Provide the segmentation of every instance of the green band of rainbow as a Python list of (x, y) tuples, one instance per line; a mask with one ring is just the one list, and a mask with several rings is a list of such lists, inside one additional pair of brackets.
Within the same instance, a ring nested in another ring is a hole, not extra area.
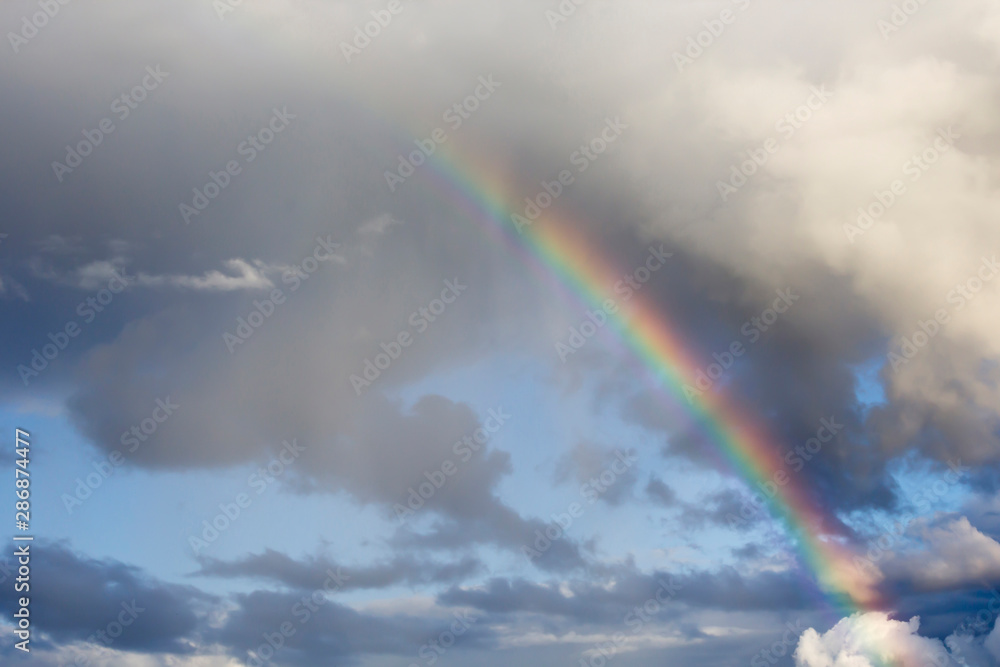
[[(682, 344), (679, 336), (658, 307), (638, 295), (609, 319), (616, 334), (654, 378), (658, 386), (689, 411), (693, 423), (711, 440), (730, 465), (753, 489), (775, 480), (776, 473), (785, 469), (778, 449), (764, 431), (720, 393), (705, 392), (690, 402), (683, 387), (694, 378), (698, 366)], [(580, 233), (581, 225), (560, 217), (553, 206), (528, 226), (517, 230), (499, 179), (476, 175), (468, 160), (459, 161), (441, 153), (430, 160), (435, 182), (494, 235), (502, 238), (541, 270), (551, 273), (588, 308), (601, 308), (620, 275)], [(784, 526), (801, 559), (837, 613), (847, 615), (881, 606), (879, 595), (863, 572), (852, 562), (853, 554), (844, 537), (838, 534), (837, 521), (821, 508), (801, 484), (789, 478), (785, 484), (773, 484), (774, 495), (761, 494), (773, 516)]]

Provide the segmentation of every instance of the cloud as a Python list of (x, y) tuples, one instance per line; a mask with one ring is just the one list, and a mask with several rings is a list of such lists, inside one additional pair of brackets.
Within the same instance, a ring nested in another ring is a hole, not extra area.
[[(555, 464), (555, 483), (572, 482), (582, 487), (585, 485), (594, 490), (598, 497), (608, 504), (614, 506), (620, 505), (631, 496), (636, 480), (636, 470), (630, 466), (621, 472), (617, 472), (625, 463), (618, 463), (620, 457), (623, 462), (628, 455), (635, 456), (635, 451), (625, 452), (621, 449), (607, 448), (591, 441), (584, 440), (574, 445), (572, 449), (561, 456)], [(604, 481), (600, 480), (603, 474)]]
[(484, 565), (470, 556), (450, 563), (420, 560), (411, 555), (399, 554), (387, 562), (353, 567), (343, 567), (325, 558), (318, 557), (297, 561), (281, 553), (268, 549), (259, 554), (251, 554), (232, 561), (204, 558), (200, 560), (201, 569), (194, 574), (201, 576), (232, 578), (242, 577), (277, 582), (294, 589), (318, 589), (331, 572), (343, 575), (343, 582), (337, 589), (341, 591), (384, 588), (395, 585), (413, 586), (461, 581), (481, 571)]
[(901, 667), (922, 667), (929, 664), (945, 667), (963, 664), (961, 655), (939, 640), (918, 635), (920, 621), (916, 616), (907, 622), (891, 620), (886, 613), (872, 612), (854, 615), (839, 622), (830, 630), (822, 634), (811, 628), (803, 633), (794, 654), (796, 667), (875, 667), (882, 664), (897, 664)]
[(684, 573), (655, 571), (647, 573), (638, 571), (632, 564), (603, 569), (593, 567), (587, 579), (576, 579), (549, 584), (497, 577), (480, 586), (452, 586), (438, 597), (443, 603), (465, 605), (491, 612), (531, 612), (565, 616), (581, 622), (593, 622), (625, 617), (635, 606), (654, 596), (661, 588), (669, 592), (668, 610), (659, 616), (664, 619), (672, 618), (691, 608), (733, 611), (781, 611), (805, 609), (810, 606), (808, 591), (803, 591), (797, 574), (792, 571), (743, 574), (730, 567)]
[(707, 495), (700, 502), (685, 503), (680, 516), (681, 523), (690, 529), (707, 527), (711, 525), (725, 526), (739, 530), (747, 530), (769, 518), (766, 511), (762, 506), (754, 502), (751, 495), (737, 489), (724, 489)]
[[(222, 42), (207, 40), (181, 54), (167, 35), (183, 34), (200, 10), (183, 6), (157, 17), (151, 40), (139, 46), (121, 35), (113, 15), (89, 17), (77, 35), (100, 36), (127, 52), (162, 61), (172, 77), (128, 124), (149, 143), (109, 142), (48, 198), (30, 197), (45, 181), (8, 160), (13, 211), (33, 211), (33, 217), (11, 215), (24, 248), (51, 253), (61, 276), (83, 261), (91, 281), (106, 276), (107, 248), (127, 248), (144, 284), (185, 290), (160, 290), (103, 317), (49, 377), (96, 373), (89, 356), (99, 349), (109, 365), (156, 360), (155, 378), (196, 405), (238, 383), (217, 340), (252, 308), (253, 290), (277, 280), (247, 258), (288, 267), (318, 231), (365, 237), (366, 265), (312, 276), (289, 308), (240, 353), (247, 411), (228, 404), (190, 416), (184, 432), (209, 434), (199, 458), (182, 445), (168, 467), (230, 465), (256, 453), (254, 416), (265, 405), (282, 418), (298, 411), (265, 387), (300, 384), (316, 398), (294, 398), (297, 405), (345, 406), (321, 421), (349, 422), (356, 402), (343, 382), (399, 330), (445, 276), (477, 277), (476, 296), (435, 323), (435, 332), (386, 373), (377, 391), (388, 390), (486, 354), (486, 341), (507, 340), (516, 348), (551, 351), (551, 333), (564, 324), (549, 300), (521, 288), (519, 265), (483, 241), (482, 232), (420, 175), (390, 194), (380, 176), (422, 130), (431, 131), (484, 71), (506, 83), (451, 139), (458, 155), (488, 156), (515, 202), (565, 167), (574, 150), (611, 114), (626, 118), (629, 130), (558, 202), (617, 264), (630, 266), (650, 241), (670, 243), (679, 276), (665, 274), (645, 292), (700, 360), (728, 347), (780, 288), (793, 288), (803, 297), (734, 367), (724, 384), (791, 447), (811, 437), (817, 420), (832, 413), (848, 424), (845, 447), (825, 451), (801, 473), (825, 503), (845, 509), (892, 506), (895, 492), (886, 464), (910, 445), (939, 460), (951, 453), (989, 464), (1000, 460), (996, 429), (998, 394), (979, 362), (995, 355), (994, 285), (983, 291), (905, 369), (882, 376), (888, 403), (866, 413), (857, 403), (855, 367), (882, 358), (941, 306), (953, 284), (979, 264), (981, 251), (1000, 242), (990, 225), (995, 200), (969, 184), (982, 182), (995, 119), (974, 110), (988, 108), (996, 78), (968, 44), (994, 54), (996, 41), (982, 33), (991, 11), (962, 1), (951, 20), (892, 37), (897, 49), (883, 50), (877, 30), (858, 33), (859, 22), (875, 25), (880, 13), (862, 2), (800, 10), (776, 1), (756, 3), (706, 56), (677, 77), (662, 78), (663, 57), (703, 21), (696, 4), (635, 1), (585, 9), (554, 33), (532, 2), (510, 2), (501, 13), (479, 1), (446, 18), (429, 7), (410, 7), (364, 56), (349, 65), (321, 25), (361, 25), (371, 17), (348, 3), (288, 5), (240, 14), (250, 26), (293, 31), (309, 57), (268, 44), (266, 72), (244, 63), (221, 76)], [(68, 109), (96, 56), (78, 47), (71, 67), (61, 73), (27, 61), (0, 71), (12, 83), (26, 77), (52, 98), (19, 100), (10, 111), (22, 127), (18, 151), (57, 155), (82, 122)], [(240, 139), (258, 128), (274, 104), (286, 104), (301, 118), (225, 188), (190, 231), (180, 232), (176, 206), (234, 154)], [(963, 135), (878, 226), (852, 245), (842, 227), (947, 123)], [(824, 83), (834, 93), (735, 196), (721, 202), (715, 183)], [(665, 426), (661, 398), (629, 415), (668, 438), (670, 453), (705, 462), (706, 439), (672, 417)], [(111, 401), (78, 414), (89, 435), (131, 421)], [(30, 271), (13, 271), (35, 302), (67, 307), (63, 321), (74, 312), (58, 288), (27, 283)], [(183, 346), (129, 334), (180, 317), (187, 332)], [(615, 371), (589, 348), (575, 373), (613, 383)], [(20, 364), (40, 338), (12, 331), (2, 348)], [(284, 73), (323, 76), (349, 94), (338, 100)], [(808, 47), (784, 37), (790, 24), (822, 29), (824, 40)], [(48, 324), (47, 314), (35, 307), (17, 312), (22, 321)], [(83, 390), (127, 381), (105, 370)], [(931, 58), (911, 48), (937, 42), (947, 57)], [(497, 38), (496, 26), (509, 26), (519, 48)], [(125, 64), (107, 75), (116, 86), (131, 75)], [(616, 46), (602, 56), (589, 47), (591, 37)], [(432, 63), (446, 63), (447, 76), (422, 76)], [(159, 157), (147, 170), (121, 169), (120, 164), (148, 163), (150, 153)], [(953, 225), (938, 224), (941, 214), (965, 210)], [(206, 291), (227, 295), (224, 303), (201, 301)], [(231, 426), (212, 423), (210, 412), (228, 414)], [(368, 110), (379, 109), (391, 117), (383, 123)], [(85, 211), (70, 225), (64, 211)], [(85, 173), (90, 189), (73, 184)], [(899, 246), (889, 259), (880, 248)]]
[(210, 271), (202, 276), (186, 276), (182, 275), (152, 276), (139, 272), (135, 277), (135, 284), (146, 287), (168, 286), (185, 289), (212, 291), (259, 290), (274, 287), (274, 283), (265, 275), (276, 270), (258, 261), (253, 265), (242, 259), (230, 259), (223, 262), (224, 266), (234, 275), (228, 275), (216, 270)]
[[(532, 566), (519, 550), (547, 526), (521, 491), (536, 482), (524, 462), (549, 442), (541, 428), (575, 400), (621, 431), (572, 440), (553, 481), (582, 484), (608, 463), (606, 442), (660, 454), (671, 472), (650, 475), (639, 510), (638, 472), (611, 488), (600, 516), (666, 513), (682, 536), (711, 532), (707, 569), (675, 573), (686, 583), (678, 598), (689, 665), (733, 664), (747, 617), (812, 606), (795, 571), (730, 546), (766, 516), (743, 517), (746, 497), (684, 399), (653, 389), (608, 328), (562, 366), (551, 348), (586, 313), (498, 238), (466, 204), (484, 191), (516, 208), (573, 164), (571, 156), (613, 117), (629, 127), (551, 206), (615, 268), (639, 267), (649, 244), (667, 244), (675, 256), (641, 293), (695, 366), (705, 368), (739, 341), (747, 349), (712, 386), (759, 422), (780, 461), (810, 440), (824, 417), (845, 424), (836, 439), (788, 474), (834, 517), (899, 512), (904, 498), (895, 474), (906, 461), (970, 464), (973, 490), (992, 495), (1000, 481), (1000, 280), (984, 278), (1000, 245), (998, 182), (1000, 65), (1000, 5), (979, 0), (928, 3), (888, 40), (877, 29), (890, 8), (863, 0), (822, 3), (755, 0), (691, 66), (677, 72), (675, 60), (718, 10), (704, 3), (633, 0), (583, 3), (555, 30), (537, 1), (411, 3), (350, 63), (340, 45), (372, 19), (370, 7), (346, 1), (245, 3), (220, 22), (211, 3), (108, 1), (85, 12), (61, 11), (20, 56), (0, 60), (0, 83), (21, 93), (3, 102), (11, 132), (1, 155), (0, 293), (11, 325), (0, 332), (0, 358), (11, 371), (71, 321), (88, 325), (29, 389), (11, 372), (0, 378), (0, 393), (18, 406), (63, 400), (73, 425), (102, 456), (121, 449), (122, 437), (167, 396), (181, 408), (128, 461), (148, 475), (209, 469), (223, 476), (269, 459), (283, 440), (295, 438), (307, 450), (281, 482), (292, 495), (345, 496), (386, 520), (385, 558), (356, 568), (358, 591), (409, 584), (503, 616), (507, 638), (566, 636), (570, 622), (609, 623), (654, 586), (650, 543), (634, 547), (647, 571), (610, 565), (592, 541), (560, 539)], [(975, 577), (1000, 578), (996, 525), (972, 519), (923, 523), (882, 565), (905, 610), (918, 605), (927, 630), (976, 608)], [(162, 629), (136, 627), (136, 650), (193, 651), (187, 641), (201, 641), (201, 596), (115, 563), (55, 552), (49, 567), (79, 575), (69, 604), (38, 618), (60, 643), (87, 637), (86, 605), (104, 615), (113, 603), (92, 580), (162, 596)], [(289, 658), (303, 664), (412, 651), (435, 624), (400, 613), (374, 619), (346, 605), (328, 606), (314, 635), (300, 637)], [(202, 576), (259, 580), (297, 591), (334, 560), (262, 551), (202, 563)], [(384, 178), (488, 74), (503, 85), (448, 137), (446, 169), (424, 165), (393, 192)], [(68, 174), (56, 179), (51, 169), (153, 62), (170, 72), (166, 83)], [(272, 629), (291, 592), (249, 591), (234, 599), (213, 640), (242, 651)], [(464, 461), (454, 446), (486, 424), (484, 397), (516, 395), (533, 406), (503, 443), (489, 442)], [(330, 262), (299, 283), (285, 280), (285, 269), (300, 263), (319, 234), (355, 246), (348, 263)], [(79, 315), (80, 290), (100, 290), (118, 267), (135, 269), (136, 283), (88, 323)], [(263, 289), (281, 289), (288, 299), (234, 351), (223, 342), (256, 308)], [(237, 147), (284, 104), (296, 118), (289, 128), (247, 162)], [(855, 659), (864, 637), (849, 629), (812, 638), (812, 660)], [(177, 211), (231, 159), (242, 167), (188, 226)], [(412, 318), (440, 295), (445, 280), (467, 283), (469, 292), (419, 329)], [(921, 645), (915, 626), (867, 616), (850, 622), (906, 644)], [(401, 524), (398, 511), (447, 461), (460, 468)], [(351, 384), (404, 332), (414, 338), (362, 393)], [(757, 325), (780, 289), (802, 297), (773, 323)], [(481, 583), (477, 563), (516, 560), (513, 571)], [(686, 502), (683, 485), (717, 477), (724, 483)], [(24, 2), (0, 6), (5, 25), (21, 26)], [(753, 173), (732, 193), (720, 194), (748, 161)], [(655, 665), (674, 655), (661, 648), (634, 658)], [(819, 88), (832, 92), (819, 108), (803, 107)], [(862, 213), (877, 218), (862, 235), (853, 234)], [(535, 653), (522, 664), (557, 664), (550, 654)], [(457, 380), (488, 366), (501, 372)]]
[[(54, 640), (61, 643), (88, 642), (99, 646), (107, 642), (109, 624), (116, 623), (123, 613), (129, 623), (125, 629), (112, 629), (109, 634), (121, 633), (112, 643), (115, 649), (145, 652), (167, 652), (181, 655), (190, 653), (209, 609), (219, 600), (194, 588), (159, 581), (139, 569), (114, 560), (98, 560), (81, 555), (60, 544), (36, 543), (31, 544), (32, 577), (31, 582), (32, 623)], [(17, 607), (17, 595), (11, 586), (5, 586), (0, 602), (9, 619)]]
[(671, 507), (677, 505), (678, 499), (675, 491), (661, 480), (654, 476), (650, 476), (645, 491), (648, 496), (656, 502), (665, 507)]
[(42, 268), (36, 265), (35, 272), (40, 277), (90, 291), (106, 288), (111, 280), (121, 281), (124, 276), (126, 287), (171, 287), (198, 291), (221, 292), (240, 290), (260, 290), (274, 287), (274, 283), (266, 275), (277, 271), (279, 267), (270, 267), (259, 260), (252, 264), (242, 259), (227, 259), (222, 262), (230, 274), (215, 270), (209, 271), (200, 276), (178, 275), (150, 275), (141, 271), (131, 275), (124, 273), (127, 262), (121, 258), (91, 262), (74, 270), (68, 275), (60, 276), (52, 268)]
[(886, 556), (882, 569), (888, 577), (895, 579), (895, 585), (909, 590), (936, 591), (979, 587), (985, 582), (1000, 582), (1000, 543), (976, 529), (966, 517), (943, 516), (937, 519), (918, 518), (907, 528), (906, 533), (913, 541), (903, 543)]
[(275, 659), (291, 665), (337, 664), (351, 662), (361, 656), (405, 656), (415, 659), (422, 648), (429, 655), (434, 655), (429, 642), (446, 633), (455, 632), (445, 641), (457, 651), (465, 651), (492, 644), (491, 638), (496, 635), (480, 615), (459, 612), (457, 616), (441, 612), (420, 615), (364, 613), (332, 601), (304, 604), (300, 593), (280, 593), (267, 591), (235, 595), (236, 608), (227, 615), (221, 627), (209, 633), (210, 641), (229, 647), (232, 654), (247, 661), (254, 654), (267, 655), (260, 647), (268, 648), (263, 637), (278, 630), (284, 624), (289, 624), (294, 632), (283, 639), (282, 646), (275, 655)]

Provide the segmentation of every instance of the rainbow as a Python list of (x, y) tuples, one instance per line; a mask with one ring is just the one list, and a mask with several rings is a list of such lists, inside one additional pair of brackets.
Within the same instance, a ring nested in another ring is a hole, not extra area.
[[(564, 291), (588, 308), (600, 308), (611, 295), (609, 289), (622, 276), (580, 232), (585, 227), (562, 216), (553, 205), (520, 234), (512, 221), (514, 197), (506, 190), (504, 179), (489, 168), (457, 153), (451, 143), (440, 145), (418, 174), (431, 177), (440, 192), (522, 259), (530, 269), (546, 280), (556, 275)], [(772, 481), (785, 468), (773, 438), (720, 392), (704, 392), (693, 402), (684, 393), (684, 385), (696, 376), (699, 366), (657, 304), (651, 303), (639, 293), (627, 306), (609, 317), (611, 328), (647, 372), (653, 383), (676, 403), (688, 407), (692, 424), (714, 443), (719, 453), (753, 490)], [(783, 525), (812, 581), (840, 616), (882, 609), (886, 606), (877, 588), (878, 582), (866, 577), (854, 563), (855, 554), (833, 518), (801, 484), (792, 479), (785, 485), (776, 485), (776, 494), (764, 498), (771, 515)], [(410, 148), (416, 132), (407, 131), (407, 120), (378, 110), (375, 105), (360, 103), (361, 110), (380, 119), (391, 138)], [(354, 95), (342, 99), (353, 105), (366, 97), (357, 90)], [(885, 660), (876, 656), (876, 665)]]
[[(773, 495), (762, 494), (772, 515), (784, 526), (802, 562), (833, 609), (843, 616), (882, 608), (882, 601), (875, 585), (852, 561), (855, 555), (834, 519), (820, 507), (813, 496), (790, 476), (778, 478), (779, 471), (784, 471), (782, 457), (772, 439), (720, 392), (705, 392), (689, 401), (683, 387), (695, 377), (699, 365), (683, 345), (680, 337), (658, 307), (637, 293), (624, 307), (608, 317), (612, 330), (643, 366), (659, 388), (688, 409), (693, 424), (714, 443), (721, 454), (752, 488), (771, 488)], [(599, 308), (611, 296), (610, 289), (622, 276), (581, 233), (583, 226), (561, 216), (553, 205), (528, 225), (516, 224), (503, 185), (504, 179), (489, 176), (489, 172), (440, 149), (428, 162), (432, 178), (440, 189), (495, 237), (503, 240), (538, 274), (557, 277), (563, 288), (588, 308)]]

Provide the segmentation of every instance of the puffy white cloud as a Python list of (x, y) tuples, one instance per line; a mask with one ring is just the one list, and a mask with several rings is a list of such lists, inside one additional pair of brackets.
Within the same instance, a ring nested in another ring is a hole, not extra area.
[(821, 634), (811, 627), (802, 634), (794, 655), (796, 667), (874, 667), (887, 664), (897, 665), (901, 667), (924, 667), (931, 664), (946, 667), (961, 664), (952, 653), (941, 641), (919, 635), (919, 617), (915, 617), (906, 622), (890, 620), (887, 613), (871, 612), (852, 616), (841, 621), (826, 633)]
[(797, 667), (875, 667), (889, 664), (901, 667), (949, 667), (957, 665), (973, 665), (977, 667), (995, 667), (1000, 664), (1000, 633), (996, 627), (987, 635), (974, 635), (958, 630), (943, 641), (919, 635), (920, 617), (913, 617), (907, 622), (891, 620), (886, 613), (870, 612), (845, 618), (823, 635), (811, 628), (802, 633), (794, 656)]

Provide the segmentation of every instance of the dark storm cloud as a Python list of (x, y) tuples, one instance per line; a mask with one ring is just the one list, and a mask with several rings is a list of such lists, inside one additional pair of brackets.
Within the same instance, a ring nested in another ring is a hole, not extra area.
[[(569, 76), (589, 60), (567, 45), (596, 25), (588, 15), (552, 34), (536, 8), (516, 3), (494, 18), (519, 29), (521, 48), (492, 49), (489, 41), (461, 40), (464, 49), (476, 45), (457, 67), (451, 55), (459, 40), (444, 28), (468, 14), (446, 20), (414, 7), (404, 30), (434, 30), (437, 37), (420, 59), (397, 59), (391, 76), (384, 68), (393, 54), (405, 52), (405, 40), (386, 38), (348, 68), (333, 43), (309, 45), (318, 54), (339, 56), (332, 75), (355, 95), (325, 93), (311, 85), (316, 69), (273, 47), (245, 60), (233, 57), (215, 40), (195, 40), (183, 54), (171, 47), (175, 37), (215, 17), (185, 6), (142, 38), (121, 35), (103, 15), (64, 16), (36, 43), (64, 56), (73, 46), (49, 40), (74, 20), (78, 35), (107, 35), (125, 56), (97, 78), (96, 57), (85, 52), (57, 74), (36, 60), (21, 58), (1, 71), (9, 81), (32, 81), (40, 94), (6, 101), (20, 128), (14, 153), (41, 156), (29, 169), (7, 161), (12, 226), (4, 250), (19, 248), (8, 272), (33, 299), (10, 301), (23, 326), (11, 333), (7, 365), (12, 370), (72, 317), (83, 293), (49, 286), (28, 264), (70, 269), (118, 257), (150, 275), (203, 275), (233, 258), (289, 263), (301, 258), (318, 232), (346, 241), (362, 222), (389, 212), (405, 221), (415, 262), (383, 247), (369, 267), (322, 272), (296, 302), (241, 348), (238, 372), (215, 340), (251, 309), (254, 296), (125, 295), (46, 372), (53, 383), (99, 343), (110, 343), (103, 356), (116, 373), (85, 363), (85, 393), (134, 383), (136, 358), (148, 365), (167, 342), (151, 334), (141, 341), (130, 335), (133, 327), (161, 327), (161, 312), (179, 321), (187, 340), (157, 362), (162, 386), (139, 388), (139, 400), (111, 394), (103, 407), (76, 402), (83, 428), (99, 442), (108, 442), (143, 413), (138, 404), (164, 392), (187, 393), (188, 416), (179, 418), (172, 439), (188, 443), (195, 432), (216, 436), (196, 448), (174, 447), (177, 459), (142, 454), (137, 463), (162, 466), (219, 465), (245, 460), (264, 447), (252, 416), (235, 417), (225, 429), (194, 408), (247, 376), (308, 388), (313, 404), (351, 404), (348, 376), (405, 325), (406, 316), (447, 276), (473, 277), (492, 265), (470, 233), (449, 238), (435, 229), (452, 229), (418, 175), (391, 194), (381, 176), (410, 138), (385, 139), (365, 107), (406, 108), (413, 124), (431, 129), (451, 103), (485, 72), (505, 83), (462, 130), (466, 139), (523, 182), (526, 191), (555, 174), (578, 143), (610, 112), (648, 102), (645, 82), (634, 78), (612, 84), (606, 69), (595, 69), (587, 85)], [(583, 226), (623, 260), (657, 234), (682, 242), (693, 263), (715, 264), (716, 280), (703, 280), (704, 270), (652, 292), (653, 300), (674, 314), (705, 359), (739, 337), (739, 326), (767, 304), (770, 290), (790, 288), (804, 295), (794, 311), (734, 369), (726, 388), (758, 414), (767, 414), (782, 441), (794, 445), (808, 437), (819, 415), (829, 412), (848, 422), (854, 445), (843, 459), (826, 453), (805, 474), (824, 498), (846, 508), (892, 504), (884, 463), (900, 446), (890, 433), (913, 409), (923, 414), (912, 441), (927, 440), (926, 453), (941, 457), (940, 431), (965, 452), (978, 443), (977, 460), (994, 460), (996, 428), (980, 425), (971, 408), (937, 408), (914, 396), (889, 393), (892, 404), (864, 422), (854, 398), (852, 368), (885, 351), (887, 331), (877, 299), (858, 299), (851, 277), (808, 254), (808, 247), (784, 257), (766, 279), (757, 268), (764, 244), (741, 256), (729, 247), (728, 238), (745, 238), (751, 192), (728, 208), (678, 205), (671, 226), (653, 225), (644, 200), (626, 197), (627, 169), (644, 142), (634, 141), (594, 165), (605, 177), (567, 194), (559, 205), (589, 213)], [(492, 300), (483, 293), (437, 328), (421, 352), (407, 355), (384, 382), (419, 376), (476, 350)], [(170, 75), (63, 184), (49, 172), (66, 144), (110, 112), (109, 103), (143, 76), (145, 66), (161, 62)], [(293, 123), (188, 227), (176, 208), (234, 153), (241, 140), (266, 123), (275, 105), (297, 115)], [(702, 122), (690, 136), (711, 159), (686, 152), (685, 163), (710, 185), (735, 146), (711, 133), (718, 129)], [(623, 114), (638, 135), (653, 134), (662, 161), (685, 136), (668, 123), (655, 135), (642, 113)], [(284, 417), (298, 411), (262, 389), (244, 405)], [(678, 82), (678, 118), (711, 103)], [(651, 44), (634, 34), (627, 56), (648, 68)], [(809, 58), (811, 76), (830, 72), (834, 51), (822, 50)], [(606, 36), (614, 35), (639, 13), (602, 17)], [(566, 116), (566, 88), (592, 104)], [(448, 78), (429, 75), (436, 59), (458, 68)], [(272, 373), (283, 351), (299, 373)], [(702, 442), (674, 433), (674, 447), (701, 448)], [(332, 325), (331, 310), (339, 320), (366, 323), (351, 332)], [(720, 57), (748, 39), (744, 33), (720, 49)], [(778, 47), (762, 51), (760, 66), (778, 57)], [(85, 88), (85, 104), (60, 103)], [(489, 290), (494, 281), (485, 278), (469, 289)], [(680, 176), (681, 165), (669, 163), (663, 173)], [(294, 396), (287, 403), (307, 406), (311, 399)], [(538, 75), (537, 60), (545, 61), (547, 80)], [(530, 117), (520, 112), (526, 103), (539, 112)], [(364, 284), (357, 299), (343, 294)], [(535, 48), (543, 33), (551, 48)], [(782, 16), (775, 5), (761, 15)], [(297, 350), (278, 349), (292, 338)], [(235, 404), (218, 411), (240, 414)], [(763, 25), (775, 31), (783, 20)], [(121, 168), (139, 162), (143, 170)]]
[[(31, 543), (31, 571), (30, 590), (32, 622), (57, 642), (89, 641), (99, 645), (113, 644), (116, 648), (144, 652), (189, 653), (204, 620), (204, 613), (218, 602), (217, 598), (205, 594), (192, 587), (170, 584), (156, 580), (135, 567), (111, 560), (97, 560), (80, 555), (60, 544)], [(8, 616), (17, 609), (17, 595), (11, 586), (5, 586), (0, 602)]]
[(959, 634), (980, 635), (988, 633), (994, 625), (1000, 610), (1000, 593), (997, 589), (1000, 581), (981, 584), (970, 590), (952, 590), (944, 592), (920, 593), (908, 593), (899, 600), (895, 617), (905, 619), (920, 616), (922, 633), (934, 637), (943, 638), (955, 633)]
[[(358, 100), (306, 86), (314, 69), (275, 49), (248, 60), (233, 59), (211, 40), (196, 42), (182, 56), (170, 47), (172, 36), (206, 19), (185, 7), (144, 40), (118, 38), (127, 57), (89, 89), (86, 105), (50, 104), (31, 98), (8, 102), (23, 128), (17, 140), (25, 154), (45, 156), (26, 172), (11, 162), (4, 170), (21, 174), (10, 188), (14, 225), (4, 248), (19, 243), (9, 271), (33, 299), (10, 301), (24, 326), (11, 333), (8, 364), (12, 371), (76, 314), (76, 305), (90, 293), (41, 278), (70, 273), (95, 262), (120, 261), (132, 271), (154, 275), (203, 276), (235, 258), (278, 266), (302, 262), (318, 235), (328, 234), (351, 250), (344, 265), (324, 266), (231, 356), (221, 340), (267, 291), (212, 294), (130, 288), (76, 338), (37, 382), (68, 382), (78, 393), (72, 405), (83, 431), (102, 447), (116, 447), (122, 433), (146, 416), (156, 398), (168, 395), (184, 407), (157, 437), (174, 445), (142, 448), (133, 458), (136, 465), (175, 468), (246, 463), (296, 430), (318, 445), (363, 437), (354, 414), (379, 406), (378, 391), (484, 353), (479, 342), (532, 317), (531, 300), (503, 308), (503, 318), (482, 316), (508, 301), (502, 278), (510, 266), (492, 256), (456, 212), (447, 210), (419, 174), (391, 194), (381, 174), (410, 139), (379, 137), (385, 129)], [(854, 299), (849, 282), (818, 262), (797, 260), (769, 281), (750, 275), (735, 257), (720, 258), (684, 246), (674, 259), (677, 269), (649, 286), (646, 296), (675, 321), (706, 362), (736, 339), (746, 341), (739, 328), (771, 301), (772, 290), (789, 288), (803, 296), (790, 313), (754, 343), (725, 380), (725, 389), (767, 420), (787, 448), (809, 439), (820, 417), (831, 414), (848, 423), (846, 454), (825, 451), (801, 474), (825, 501), (844, 508), (891, 505), (893, 489), (885, 474), (886, 453), (880, 420), (865, 421), (855, 400), (853, 368), (883, 349), (885, 332), (876, 321), (876, 309)], [(549, 62), (555, 85), (524, 74), (540, 55), (533, 49), (496, 54), (483, 43), (447, 81), (420, 75), (426, 87), (417, 106), (409, 103), (415, 64), (403, 61), (392, 76), (384, 75), (385, 55), (374, 48), (350, 67), (337, 67), (333, 75), (352, 87), (366, 74), (367, 103), (406, 107), (428, 130), (479, 75), (492, 72), (503, 84), (461, 130), (467, 140), (518, 176), (527, 191), (562, 168), (575, 147), (613, 108), (609, 91), (590, 89), (594, 110), (554, 125), (570, 61)], [(651, 235), (647, 210), (618, 187), (628, 148), (604, 154), (592, 169), (604, 176), (567, 193), (559, 205), (586, 213), (581, 224), (625, 268), (639, 260)], [(109, 112), (109, 104), (152, 64), (161, 63), (170, 76), (61, 184), (49, 171), (65, 144)], [(348, 380), (401, 331), (411, 330), (406, 318), (457, 276), (470, 290), (360, 398)], [(189, 226), (176, 209), (236, 152), (239, 143), (266, 123), (277, 106), (297, 117)], [(57, 87), (63, 78), (25, 59), (3, 70), (8, 79), (35, 78), (54, 100), (70, 92)], [(670, 427), (671, 450), (701, 459), (707, 445), (699, 436)], [(355, 230), (386, 213), (404, 222), (363, 243)], [(561, 43), (593, 25), (582, 15), (578, 25), (549, 37)], [(424, 58), (446, 58), (455, 38), (442, 38)], [(411, 21), (441, 30), (442, 21), (414, 8)], [(76, 17), (97, 32), (115, 33), (95, 17)], [(74, 59), (72, 71), (93, 74), (93, 59)], [(626, 99), (642, 90), (634, 81), (615, 87)], [(517, 111), (527, 99), (541, 112), (530, 119)], [(512, 5), (505, 22), (527, 14), (528, 5)], [(548, 26), (536, 20), (524, 40)], [(402, 48), (393, 40), (383, 40), (382, 51)], [(145, 170), (122, 170), (135, 161), (149, 165)], [(353, 492), (379, 496), (359, 482)], [(612, 31), (625, 18), (604, 19)], [(970, 421), (956, 414), (954, 431)], [(287, 291), (280, 272), (271, 278)]]
[[(824, 505), (837, 507), (890, 506), (893, 501), (893, 484), (885, 469), (886, 456), (880, 448), (861, 446), (879, 437), (868, 428), (856, 391), (855, 369), (869, 359), (880, 339), (869, 317), (842, 300), (842, 284), (834, 276), (817, 277), (790, 287), (797, 300), (768, 327), (760, 315), (774, 304), (780, 287), (746, 298), (744, 284), (718, 274), (687, 293), (672, 284), (662, 296), (662, 307), (690, 341), (698, 340), (700, 370), (706, 373), (718, 354), (729, 367), (707, 391), (723, 393), (741, 406), (742, 411), (775, 436), (769, 440), (779, 452), (788, 453), (814, 439), (823, 419), (833, 419), (843, 426), (833, 442), (825, 443), (816, 455), (794, 456), (786, 471), (796, 482), (812, 489)], [(713, 468), (719, 465), (718, 443), (707, 439), (701, 430), (682, 427), (686, 419), (673, 417), (663, 406), (664, 398), (646, 392), (633, 396), (624, 414), (640, 423), (668, 433), (663, 453), (668, 456), (680, 456)], [(695, 374), (683, 379), (691, 390), (700, 391)], [(728, 352), (734, 343), (741, 344), (742, 354), (735, 357)], [(650, 288), (659, 295), (666, 290), (654, 283)], [(706, 291), (714, 296), (710, 302), (704, 299)]]

